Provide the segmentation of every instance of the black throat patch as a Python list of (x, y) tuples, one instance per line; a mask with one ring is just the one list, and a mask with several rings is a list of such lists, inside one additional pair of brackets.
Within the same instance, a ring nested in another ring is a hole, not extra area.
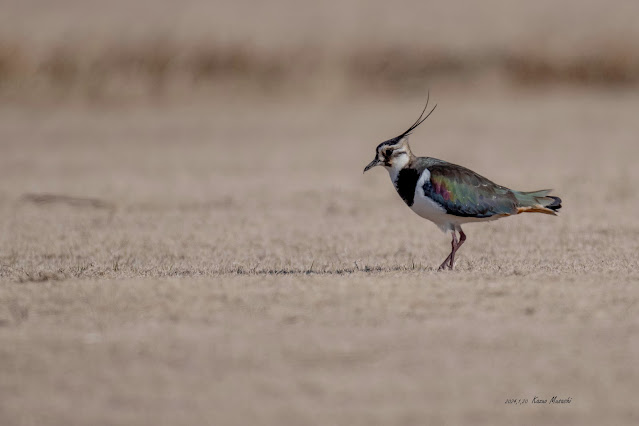
[(419, 178), (419, 174), (417, 170), (410, 168), (405, 168), (400, 171), (396, 180), (394, 184), (398, 193), (408, 206), (412, 206), (414, 202), (414, 197), (416, 185)]

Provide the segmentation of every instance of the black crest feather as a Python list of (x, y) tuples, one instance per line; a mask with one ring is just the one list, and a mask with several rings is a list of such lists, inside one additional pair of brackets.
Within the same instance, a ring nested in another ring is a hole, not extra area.
[(402, 138), (411, 134), (411, 132), (421, 124), (433, 113), (437, 106), (437, 104), (431, 109), (429, 113), (424, 116), (428, 106), (429, 100), (429, 91), (427, 97), (427, 101), (425, 106), (417, 120), (404, 132), (395, 139), (399, 139), (398, 140)]
[(424, 116), (429, 104), (429, 92), (428, 92), (426, 104), (420, 115), (416, 121), (404, 132), (398, 136), (383, 142), (378, 145), (377, 148), (378, 152), (382, 147), (389, 145), (393, 145), (403, 138), (411, 134), (411, 132), (421, 124), (433, 113), (437, 106), (437, 104)]

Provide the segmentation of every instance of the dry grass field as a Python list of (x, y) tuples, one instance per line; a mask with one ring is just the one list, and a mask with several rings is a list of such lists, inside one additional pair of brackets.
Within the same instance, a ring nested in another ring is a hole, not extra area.
[[(447, 2), (316, 2), (303, 7), (290, 0), (265, 3), (188, 1), (5, 1), (0, 24), (0, 425), (321, 425), (460, 424), (502, 425), (639, 424), (639, 167), (639, 57), (636, 53), (637, 5), (623, 2), (509, 2), (494, 0), (475, 5)], [(558, 217), (530, 214), (464, 227), (469, 239), (458, 254), (455, 272), (435, 271), (450, 249), (450, 237), (410, 211), (396, 193), (383, 169), (361, 175), (377, 144), (403, 131), (422, 109), (428, 87), (439, 109), (411, 137), (413, 152), (462, 164), (503, 185), (522, 190), (553, 188), (565, 205)], [(551, 397), (570, 398), (569, 404), (532, 404)], [(505, 404), (511, 398), (528, 400), (526, 404)]]
[[(529, 214), (465, 228), (469, 237), (454, 272), (434, 271), (449, 250), (449, 237), (405, 208), (382, 169), (361, 175), (378, 142), (400, 131), (414, 118), (423, 98), (385, 99), (301, 104), (250, 99), (176, 106), (68, 106), (62, 109), (3, 108), (0, 114), (1, 275), (0, 298), (0, 411), (4, 424), (515, 424), (634, 424), (637, 420), (639, 336), (638, 193), (637, 95), (563, 92), (541, 96), (523, 92), (509, 94), (459, 93), (433, 94), (441, 107), (412, 138), (414, 151), (465, 164), (504, 184), (523, 189), (554, 187), (566, 205), (559, 217)], [(567, 406), (506, 406), (505, 399), (556, 396), (573, 398)]]

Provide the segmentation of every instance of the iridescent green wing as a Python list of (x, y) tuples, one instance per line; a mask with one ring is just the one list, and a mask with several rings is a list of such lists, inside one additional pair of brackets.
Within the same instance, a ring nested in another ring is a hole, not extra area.
[(448, 214), (465, 217), (484, 218), (490, 217), (495, 215), (512, 214), (517, 212), (517, 199), (511, 190), (496, 184), (484, 177), (464, 167), (438, 160), (436, 163), (427, 167), (430, 172), (430, 180), (425, 182), (423, 188), (425, 195), (429, 197), (444, 207)]

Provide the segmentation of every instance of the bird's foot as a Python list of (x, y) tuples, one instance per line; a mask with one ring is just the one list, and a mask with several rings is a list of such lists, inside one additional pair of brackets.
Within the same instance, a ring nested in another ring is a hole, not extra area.
[(450, 261), (450, 256), (439, 266), (438, 271), (447, 270), (445, 269), (452, 270), (453, 268), (453, 266)]

